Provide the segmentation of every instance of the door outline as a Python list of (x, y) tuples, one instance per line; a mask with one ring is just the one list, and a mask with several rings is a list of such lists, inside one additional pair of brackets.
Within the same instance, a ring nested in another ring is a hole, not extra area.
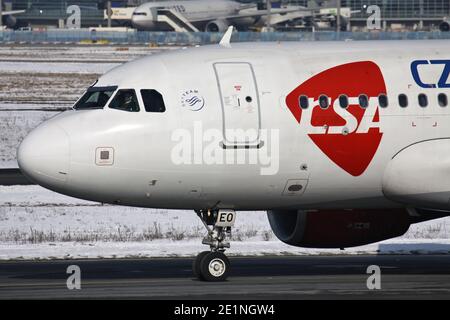
[[(261, 138), (261, 130), (262, 126), (261, 113), (261, 108), (259, 92), (258, 84), (256, 80), (256, 76), (252, 64), (248, 62), (217, 62), (212, 64), (215, 72), (216, 82), (219, 93), (222, 110), (222, 132), (224, 140), (220, 145), (223, 149), (244, 149), (255, 148), (259, 149), (264, 146), (264, 142), (260, 140)], [(233, 142), (227, 141), (226, 136), (225, 110), (224, 99), (222, 92), (220, 79), (216, 65), (248, 65), (250, 69), (256, 94), (257, 107), (258, 111), (258, 127), (257, 129), (258, 133), (257, 137), (255, 141), (251, 141), (245, 144), (240, 145)]]

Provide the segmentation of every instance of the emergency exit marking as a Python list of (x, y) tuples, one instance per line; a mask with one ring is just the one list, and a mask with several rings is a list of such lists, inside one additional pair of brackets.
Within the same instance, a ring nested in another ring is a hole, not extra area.
[(96, 153), (96, 165), (101, 166), (112, 166), (114, 163), (114, 149), (109, 147), (103, 147), (101, 148), (97, 148)]

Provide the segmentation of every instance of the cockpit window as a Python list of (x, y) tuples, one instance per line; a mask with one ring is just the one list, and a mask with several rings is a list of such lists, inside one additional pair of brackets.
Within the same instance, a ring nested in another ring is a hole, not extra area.
[(163, 97), (158, 91), (154, 90), (141, 90), (142, 97), (146, 111), (147, 112), (159, 113), (163, 113), (167, 110), (166, 109)]
[(74, 109), (78, 110), (97, 109), (103, 109), (108, 101), (109, 101), (114, 92), (116, 91), (117, 87), (90, 87), (83, 97), (75, 104)]
[(119, 90), (118, 92), (112, 101), (109, 106), (110, 108), (129, 112), (138, 112), (140, 111), (139, 104), (135, 91), (136, 90), (129, 89), (125, 89), (123, 90)]
[(134, 12), (133, 15), (136, 16), (147, 16), (147, 13), (145, 12)]

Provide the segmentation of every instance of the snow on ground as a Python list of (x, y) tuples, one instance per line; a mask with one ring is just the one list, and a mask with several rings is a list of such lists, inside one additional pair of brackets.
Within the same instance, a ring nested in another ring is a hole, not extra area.
[[(125, 243), (113, 242), (79, 243), (74, 242), (60, 243), (50, 243), (30, 245), (21, 245), (0, 243), (0, 260), (39, 260), (62, 259), (127, 258), (185, 257), (194, 257), (200, 252), (208, 249), (200, 243), (200, 239), (192, 239), (183, 242), (177, 241), (158, 240), (150, 242), (129, 242)], [(450, 254), (450, 241), (429, 240), (425, 243), (421, 240), (399, 240), (396, 242), (390, 241), (372, 245), (348, 249), (344, 251), (337, 250), (311, 249), (297, 248), (286, 245), (278, 241), (269, 241), (265, 242), (259, 241), (231, 242), (231, 249), (227, 250), (227, 255), (232, 256), (282, 256), (305, 255), (339, 255), (346, 254), (350, 255), (367, 254)]]
[[(37, 186), (18, 186), (16, 187), (0, 187), (0, 259), (48, 259), (105, 258), (193, 256), (207, 248), (200, 243), (205, 232), (200, 221), (192, 211), (142, 209), (104, 205), (71, 198), (54, 193)], [(232, 246), (227, 252), (231, 255), (323, 255), (346, 254), (383, 254), (398, 253), (403, 254), (450, 253), (450, 218), (441, 219), (412, 226), (409, 232), (402, 237), (371, 245), (348, 249), (344, 251), (336, 250), (310, 249), (291, 247), (278, 241), (271, 230), (264, 212), (238, 212), (236, 227), (233, 229)]]
[(78, 73), (39, 73), (33, 72), (1, 73), (1, 62), (0, 64), (0, 111), (10, 109), (23, 109), (24, 106), (32, 106), (42, 108), (45, 106), (52, 108), (58, 108), (61, 106), (70, 107), (81, 95), (99, 76), (99, 74), (93, 73), (82, 74)]
[(176, 47), (159, 47), (137, 46), (100, 46), (96, 45), (92, 46), (86, 45), (35, 45), (31, 46), (27, 45), (0, 45), (0, 61), (56, 61), (76, 61), (87, 60), (93, 62), (120, 62), (127, 61), (151, 54), (157, 53), (163, 51), (177, 49)]
[(102, 74), (121, 64), (113, 63), (77, 63), (55, 62), (38, 62), (40, 63), (32, 62), (0, 62), (0, 71), (3, 73), (39, 73), (72, 73), (82, 74), (86, 73), (91, 74)]

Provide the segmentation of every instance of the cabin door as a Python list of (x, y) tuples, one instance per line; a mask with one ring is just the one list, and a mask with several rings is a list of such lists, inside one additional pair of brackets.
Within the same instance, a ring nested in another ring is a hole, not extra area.
[(236, 63), (218, 63), (214, 64), (221, 100), (223, 119), (223, 135), (224, 139), (223, 144), (224, 148), (256, 148), (260, 147), (260, 131), (261, 127), (260, 110), (260, 104), (257, 84), (253, 68), (250, 63)]

